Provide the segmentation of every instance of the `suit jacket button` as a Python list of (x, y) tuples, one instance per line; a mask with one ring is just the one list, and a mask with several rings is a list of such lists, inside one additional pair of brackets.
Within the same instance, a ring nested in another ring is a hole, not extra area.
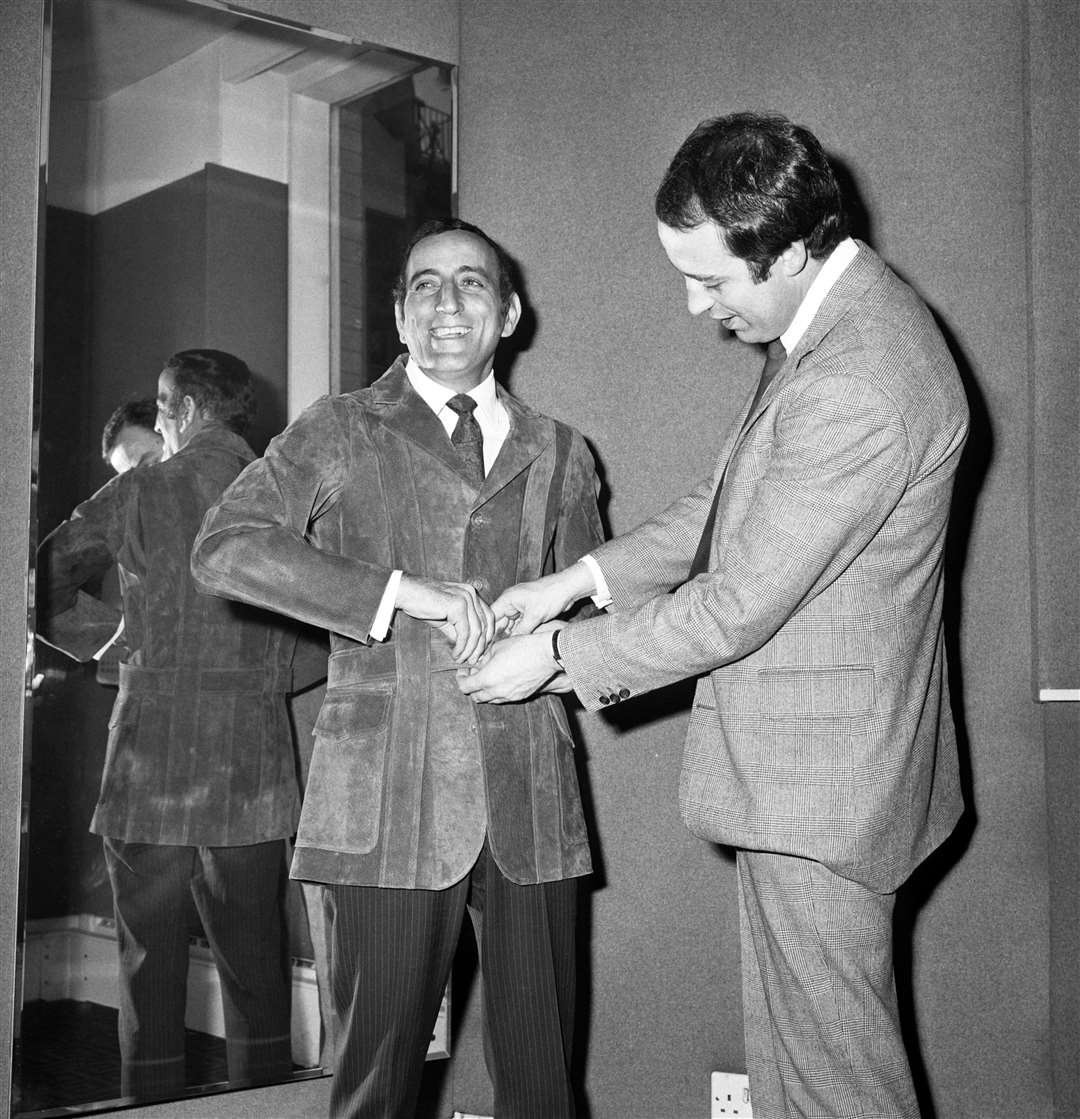
[(630, 697), (630, 691), (625, 687), (620, 689), (618, 694), (620, 699), (625, 699)]
[(487, 522), (487, 518), (483, 512), (477, 512), (472, 514), (471, 519), (471, 523), (475, 526), (484, 526)]
[(611, 700), (609, 696), (602, 694), (598, 697), (601, 705), (605, 705), (610, 704)]

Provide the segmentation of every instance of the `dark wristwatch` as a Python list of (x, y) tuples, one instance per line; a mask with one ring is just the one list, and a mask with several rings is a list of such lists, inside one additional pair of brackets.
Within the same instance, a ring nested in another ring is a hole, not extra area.
[(559, 648), (559, 628), (552, 631), (551, 651), (553, 658), (561, 670), (564, 667)]

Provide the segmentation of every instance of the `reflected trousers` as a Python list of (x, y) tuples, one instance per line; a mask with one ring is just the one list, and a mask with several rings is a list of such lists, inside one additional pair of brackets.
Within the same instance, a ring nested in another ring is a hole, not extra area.
[(265, 1082), (291, 1073), (291, 996), (284, 914), (285, 851), (284, 840), (234, 847), (204, 847), (131, 843), (105, 836), (104, 851), (113, 894), (119, 949), (119, 1031), (122, 1095), (143, 1098), (172, 1094), (185, 1087), (185, 1015), (189, 958), (188, 897), (193, 900), (216, 963), (221, 984), (230, 1082)]
[(570, 1078), (575, 1002), (575, 942), (577, 879), (519, 886), (504, 877), (485, 845), (470, 875), (444, 890), (325, 885), (324, 896), (331, 943), (332, 995), (337, 1020), (333, 1032), (336, 1052), (330, 1107), (330, 1119), (413, 1119), (423, 1068), (466, 911), (468, 907), (478, 942), (484, 999), (485, 1051), (494, 1088), (495, 1119), (574, 1119), (575, 1105)]

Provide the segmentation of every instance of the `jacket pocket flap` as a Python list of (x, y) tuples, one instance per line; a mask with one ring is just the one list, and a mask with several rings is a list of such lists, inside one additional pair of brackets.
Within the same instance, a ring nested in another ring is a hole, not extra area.
[(874, 670), (868, 666), (796, 669), (765, 669), (759, 673), (759, 693), (761, 709), (765, 715), (788, 716), (830, 717), (860, 715), (870, 712), (874, 704)]
[(314, 734), (318, 737), (333, 740), (348, 739), (381, 727), (387, 720), (393, 693), (389, 689), (369, 690), (351, 689), (347, 691), (327, 693), (314, 728)]

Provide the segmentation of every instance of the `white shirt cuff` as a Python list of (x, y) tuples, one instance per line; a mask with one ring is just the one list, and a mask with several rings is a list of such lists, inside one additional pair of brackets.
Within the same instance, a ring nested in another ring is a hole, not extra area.
[(593, 576), (596, 588), (596, 592), (591, 597), (597, 608), (603, 609), (610, 605), (612, 600), (606, 580), (598, 564), (591, 555), (587, 554), (581, 557), (581, 561), (588, 567)]
[(373, 641), (383, 641), (387, 636), (393, 616), (398, 589), (403, 571), (395, 570), (391, 574), (381, 599), (373, 622), (368, 634)]
[(109, 639), (98, 651), (94, 653), (92, 659), (99, 662), (108, 651), (120, 638), (124, 632), (125, 627), (123, 618), (122, 617), (117, 627)]

